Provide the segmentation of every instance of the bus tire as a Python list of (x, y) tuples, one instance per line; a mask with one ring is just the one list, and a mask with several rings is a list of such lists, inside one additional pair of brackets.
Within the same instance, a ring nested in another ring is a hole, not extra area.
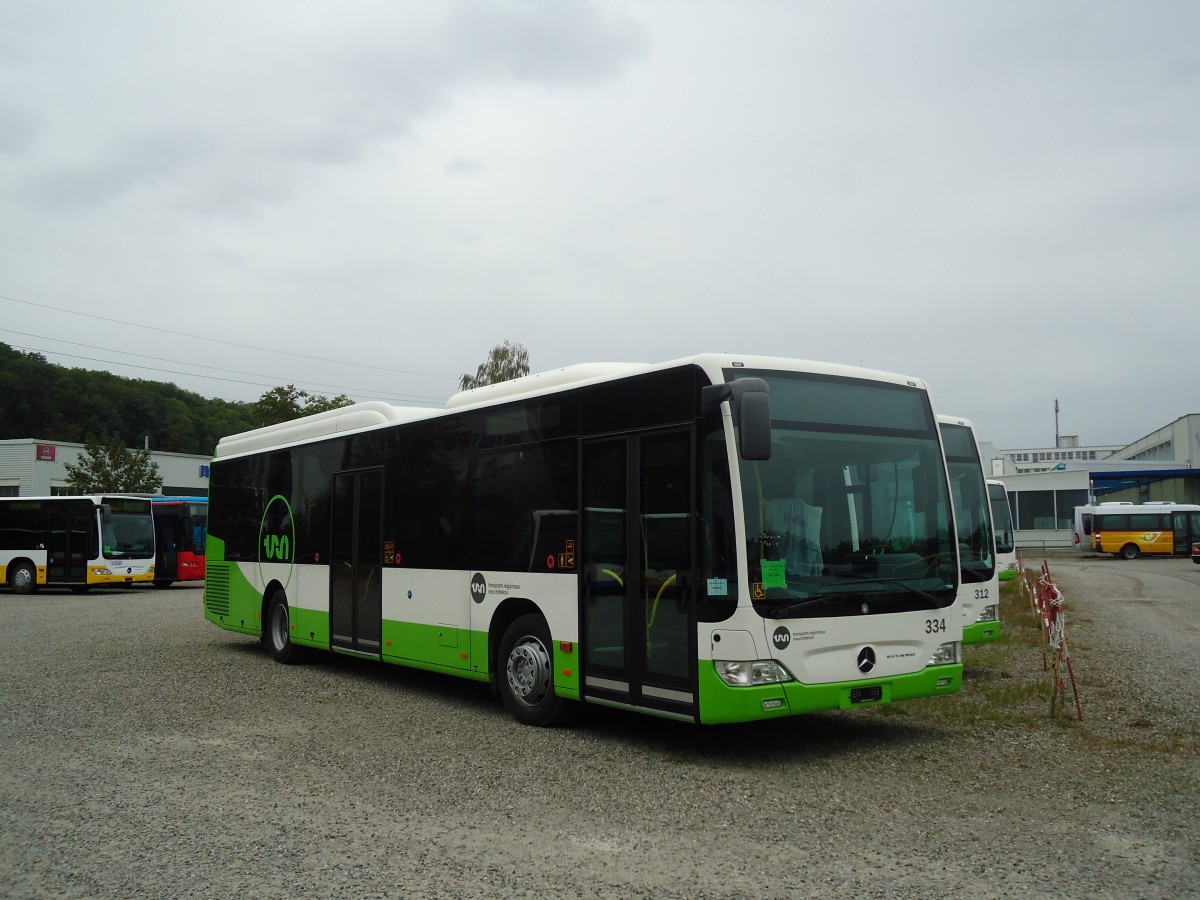
[(164, 579), (155, 579), (152, 583), (155, 588), (163, 589), (169, 587), (173, 582), (172, 580)]
[(30, 563), (20, 562), (9, 572), (9, 585), (16, 594), (33, 594), (37, 589), (36, 572)]
[(301, 661), (302, 650), (290, 640), (290, 611), (284, 593), (277, 590), (269, 602), (267, 615), (262, 637), (263, 645), (274, 660), (284, 664), (293, 664)]
[(555, 692), (553, 684), (553, 653), (549, 630), (545, 620), (539, 615), (530, 613), (519, 617), (506, 630), (500, 644), (498, 663), (499, 691), (509, 712), (521, 723), (536, 726), (550, 726), (563, 719), (565, 702)]
[(1124, 559), (1129, 560), (1136, 559), (1139, 555), (1139, 548), (1134, 544), (1130, 543), (1123, 546), (1119, 552), (1119, 556)]

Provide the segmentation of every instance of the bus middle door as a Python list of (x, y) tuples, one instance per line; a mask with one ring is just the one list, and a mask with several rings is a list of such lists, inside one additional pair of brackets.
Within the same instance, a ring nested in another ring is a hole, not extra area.
[(596, 701), (653, 709), (691, 720), (695, 717), (695, 607), (693, 595), (693, 518), (692, 435), (688, 429), (587, 440), (583, 447), (583, 513), (581, 602), (584, 696)]
[(382, 631), (382, 503), (383, 469), (375, 468), (335, 473), (333, 479), (332, 550), (330, 564), (330, 640), (333, 648), (371, 655), (380, 655)]

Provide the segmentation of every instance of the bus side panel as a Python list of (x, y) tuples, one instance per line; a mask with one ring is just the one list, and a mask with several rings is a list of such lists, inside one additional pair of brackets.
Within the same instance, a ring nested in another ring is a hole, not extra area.
[(204, 590), (204, 613), (206, 619), (225, 629), (257, 636), (261, 635), (261, 590), (246, 577), (240, 564), (224, 562), (224, 543), (221, 539), (210, 537), (209, 546), (214, 558), (210, 564)]
[(1128, 544), (1136, 544), (1141, 554), (1160, 555), (1173, 555), (1173, 531), (1122, 531), (1112, 530), (1099, 533), (1098, 550), (1103, 553), (1116, 554)]
[(5, 554), (4, 562), (0, 563), (0, 587), (8, 587), (9, 567), (15, 559), (29, 559), (36, 571), (36, 584), (42, 586), (46, 584), (46, 551), (21, 551)]

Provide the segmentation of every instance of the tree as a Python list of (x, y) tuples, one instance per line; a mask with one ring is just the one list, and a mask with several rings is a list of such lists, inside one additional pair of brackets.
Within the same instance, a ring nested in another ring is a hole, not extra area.
[(156, 464), (150, 460), (147, 450), (131, 450), (124, 448), (118, 438), (105, 435), (99, 439), (90, 434), (85, 443), (85, 449), (77, 464), (65, 463), (67, 475), (66, 488), (72, 494), (111, 493), (155, 493), (162, 485), (163, 481)]
[(292, 384), (273, 388), (262, 395), (254, 406), (261, 426), (276, 424), (304, 416), (352, 405), (353, 401), (343, 393), (332, 398), (298, 389)]
[(464, 390), (507, 381), (529, 374), (528, 350), (519, 343), (514, 344), (507, 341), (492, 348), (486, 361), (479, 366), (475, 375), (463, 374), (460, 378), (460, 388)]

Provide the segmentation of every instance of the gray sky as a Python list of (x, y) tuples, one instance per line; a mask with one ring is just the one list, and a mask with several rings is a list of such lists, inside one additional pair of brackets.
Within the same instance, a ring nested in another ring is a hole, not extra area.
[(927, 378), (938, 410), (974, 419), (980, 438), (1006, 448), (1054, 443), (1054, 399), (1060, 400), (1059, 430), (1089, 443), (1125, 443), (1199, 408), (1196, 356), (1200, 329), (1200, 5), (1192, 2), (514, 2), (77, 2), (4, 0), (0, 19), (0, 341), (44, 353), (53, 362), (174, 383), (207, 396), (251, 401), (276, 384), (431, 406), (505, 338), (526, 345), (534, 372), (587, 361), (661, 361), (700, 352), (766, 353), (873, 367)]

